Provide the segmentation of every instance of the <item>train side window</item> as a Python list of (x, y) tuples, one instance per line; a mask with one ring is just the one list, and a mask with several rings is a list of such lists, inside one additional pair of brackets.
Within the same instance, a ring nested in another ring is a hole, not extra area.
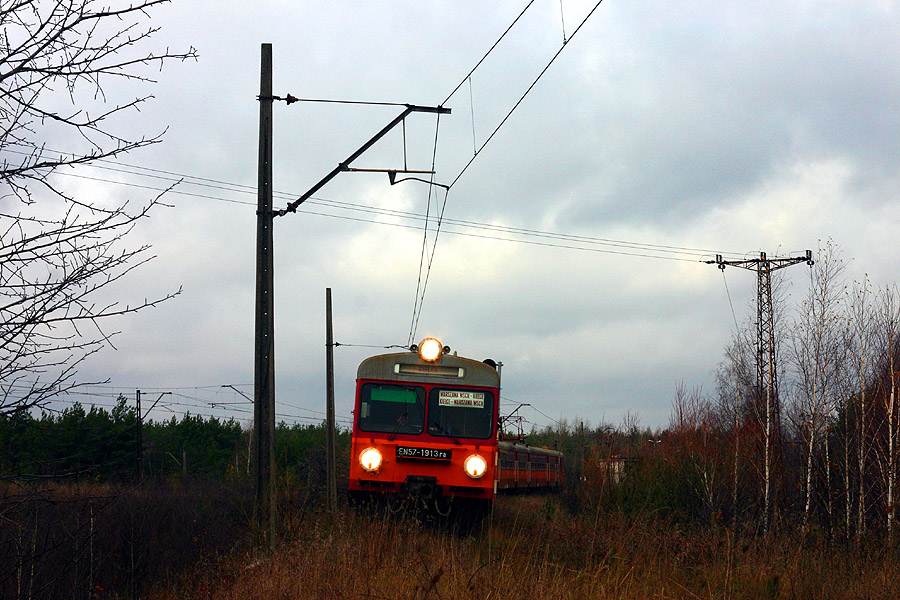
[(424, 423), (425, 389), (417, 386), (367, 383), (360, 388), (360, 406), (359, 427), (363, 431), (406, 434), (422, 434)]

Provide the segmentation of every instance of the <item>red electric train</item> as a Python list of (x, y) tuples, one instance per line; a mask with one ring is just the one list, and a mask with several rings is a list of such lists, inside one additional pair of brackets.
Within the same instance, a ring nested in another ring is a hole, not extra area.
[(452, 506), (466, 505), (467, 510), (489, 511), (498, 491), (560, 487), (563, 481), (562, 453), (499, 440), (500, 372), (492, 360), (478, 361), (457, 356), (433, 337), (407, 351), (375, 356), (363, 360), (358, 369), (352, 438), (349, 492), (354, 499), (381, 497), (412, 499), (423, 502), (440, 514), (448, 514)]

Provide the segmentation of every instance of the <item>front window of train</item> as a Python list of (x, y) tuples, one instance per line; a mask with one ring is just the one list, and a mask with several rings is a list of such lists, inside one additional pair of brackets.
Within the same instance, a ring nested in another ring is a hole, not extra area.
[(428, 432), (432, 435), (442, 437), (488, 439), (493, 433), (494, 393), (488, 390), (470, 390), (447, 388), (434, 388), (429, 392), (428, 407)]
[(421, 434), (424, 426), (425, 390), (417, 386), (407, 386), (392, 384), (384, 384), (366, 383), (360, 389), (360, 412), (358, 421), (360, 429), (371, 432), (381, 432), (395, 434)]

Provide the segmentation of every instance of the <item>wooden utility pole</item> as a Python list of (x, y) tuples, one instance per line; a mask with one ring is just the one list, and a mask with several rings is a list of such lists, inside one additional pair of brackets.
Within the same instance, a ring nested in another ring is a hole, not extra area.
[(258, 180), (256, 292), (254, 374), (254, 429), (256, 460), (256, 494), (254, 510), (254, 542), (258, 550), (270, 550), (274, 548), (276, 515), (274, 478), (275, 474), (274, 434), (275, 428), (274, 380), (274, 306), (273, 279), (272, 142), (272, 44), (264, 43), (261, 47)]
[[(272, 92), (272, 44), (263, 43), (261, 47), (261, 58), (259, 136), (256, 291), (254, 371), (254, 429), (256, 477), (256, 497), (254, 509), (254, 539), (257, 549), (270, 550), (274, 548), (276, 515), (274, 434), (275, 430), (274, 369), (273, 221), (273, 217), (296, 212), (298, 206), (339, 173), (351, 170), (349, 166), (352, 162), (413, 112), (449, 114), (451, 109), (440, 107), (426, 107), (407, 104), (398, 116), (303, 195), (287, 205), (285, 209), (273, 211), (272, 164), (272, 107), (275, 99), (291, 104), (299, 100), (290, 94), (285, 97), (274, 96)], [(398, 173), (421, 172), (398, 169), (387, 171), (392, 184)]]
[(137, 479), (138, 483), (142, 483), (142, 458), (143, 454), (142, 447), (142, 420), (141, 397), (141, 392), (138, 388), (136, 391), (136, 444)]
[(331, 288), (326, 288), (326, 447), (327, 495), (327, 511), (332, 512), (336, 509), (337, 499), (337, 492), (335, 468), (335, 446), (334, 377), (332, 307)]

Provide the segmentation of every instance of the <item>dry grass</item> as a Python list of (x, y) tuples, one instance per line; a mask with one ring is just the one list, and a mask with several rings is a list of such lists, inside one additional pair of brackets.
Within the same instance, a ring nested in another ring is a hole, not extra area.
[(561, 512), (554, 498), (520, 497), (503, 499), (477, 534), (463, 538), (416, 523), (414, 519), (345, 511), (333, 518), (314, 514), (288, 528), (289, 537), (272, 557), (259, 561), (246, 554), (232, 555), (185, 578), (178, 586), (159, 594), (158, 598), (205, 598), (219, 600), (341, 598), (413, 599), (514, 598), (520, 600), (558, 598), (639, 599), (662, 598), (900, 598), (900, 565), (895, 554), (885, 551), (867, 553), (857, 548), (828, 546), (784, 538), (738, 540), (727, 530), (686, 532), (669, 523), (640, 520), (629, 522), (614, 516), (575, 518)]
[(54, 483), (26, 486), (7, 483), (0, 486), (0, 598), (93, 600), (98, 598), (137, 597), (153, 582), (176, 576), (199, 558), (214, 555), (216, 551), (230, 550), (245, 542), (250, 506), (249, 495), (232, 485), (196, 483), (189, 485), (126, 487), (92, 483)]

